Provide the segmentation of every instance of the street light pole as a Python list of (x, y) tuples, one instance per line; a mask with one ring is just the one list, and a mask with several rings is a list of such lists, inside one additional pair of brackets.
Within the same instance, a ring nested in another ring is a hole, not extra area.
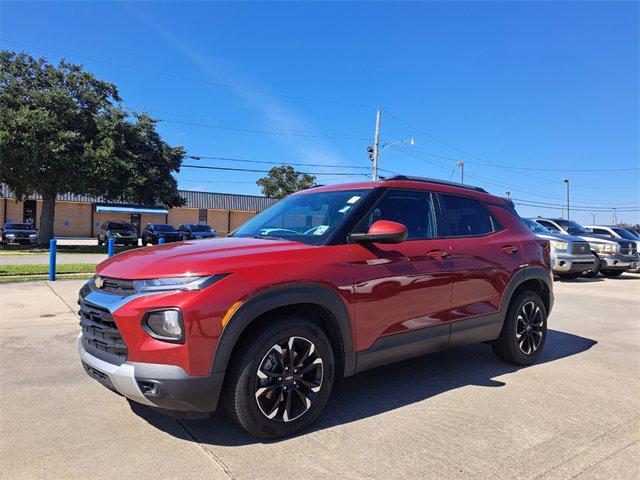
[(510, 198), (511, 191), (506, 191), (507, 198)]
[(566, 194), (567, 215), (567, 220), (570, 220), (570, 198), (569, 183), (569, 179), (564, 178), (563, 180), (567, 187)]
[(372, 179), (374, 182), (377, 181), (377, 172), (379, 152), (380, 123), (381, 117), (381, 108), (377, 106), (376, 112), (376, 116), (375, 135), (374, 139), (373, 160), (373, 168)]
[(596, 215), (595, 213), (591, 213), (592, 219), (593, 226), (594, 225), (596, 225)]
[(459, 167), (461, 167), (461, 183), (464, 184), (464, 162), (458, 162), (457, 165)]

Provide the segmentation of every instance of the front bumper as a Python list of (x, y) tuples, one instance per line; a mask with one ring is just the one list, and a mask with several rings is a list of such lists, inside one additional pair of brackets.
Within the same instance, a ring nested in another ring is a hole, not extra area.
[(197, 377), (188, 375), (181, 367), (173, 365), (127, 362), (117, 365), (104, 361), (85, 351), (81, 333), (78, 338), (77, 347), (84, 368), (87, 374), (108, 388), (136, 402), (161, 409), (175, 411), (210, 412), (216, 409), (225, 373), (215, 373), (208, 376)]
[(39, 237), (31, 238), (6, 238), (6, 236), (4, 240), (7, 245), (15, 244), (38, 244), (39, 242)]
[(586, 255), (574, 255), (566, 253), (557, 253), (552, 255), (552, 269), (554, 273), (578, 273), (594, 271), (597, 269), (597, 261), (594, 255), (590, 254)]
[(113, 238), (115, 242), (115, 244), (137, 244), (138, 242), (138, 238), (136, 237), (125, 237), (112, 236), (107, 238)]
[(625, 270), (634, 269), (638, 268), (638, 257), (634, 255), (611, 254), (613, 255), (603, 255), (599, 256), (600, 266), (600, 270)]

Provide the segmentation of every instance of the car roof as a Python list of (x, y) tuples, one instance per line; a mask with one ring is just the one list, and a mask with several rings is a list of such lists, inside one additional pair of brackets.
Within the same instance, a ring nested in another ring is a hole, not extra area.
[(355, 182), (332, 185), (312, 187), (295, 193), (294, 195), (306, 194), (317, 192), (325, 192), (347, 190), (354, 190), (378, 188), (409, 188), (419, 190), (425, 190), (470, 196), (469, 195), (489, 201), (507, 204), (511, 203), (509, 199), (492, 195), (482, 188), (470, 185), (447, 181), (443, 180), (401, 175), (397, 175), (377, 182), (372, 181), (366, 182)]

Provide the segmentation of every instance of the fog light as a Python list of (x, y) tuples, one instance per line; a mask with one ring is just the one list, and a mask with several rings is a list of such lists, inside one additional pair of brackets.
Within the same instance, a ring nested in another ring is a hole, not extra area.
[(184, 332), (182, 316), (180, 311), (176, 309), (168, 309), (149, 312), (146, 316), (143, 326), (147, 332), (154, 338), (165, 341), (180, 343), (184, 341)]

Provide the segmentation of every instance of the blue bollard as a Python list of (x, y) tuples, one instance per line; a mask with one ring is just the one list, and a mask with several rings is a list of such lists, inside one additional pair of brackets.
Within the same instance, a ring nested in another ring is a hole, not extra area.
[(56, 273), (56, 261), (57, 239), (50, 239), (50, 248), (49, 271), (49, 281), (55, 281)]
[(114, 254), (115, 240), (116, 239), (111, 237), (109, 238), (108, 239), (108, 257), (112, 257)]
[(162, 238), (159, 238), (158, 244), (161, 245), (163, 245), (165, 242), (164, 238), (160, 237)]

